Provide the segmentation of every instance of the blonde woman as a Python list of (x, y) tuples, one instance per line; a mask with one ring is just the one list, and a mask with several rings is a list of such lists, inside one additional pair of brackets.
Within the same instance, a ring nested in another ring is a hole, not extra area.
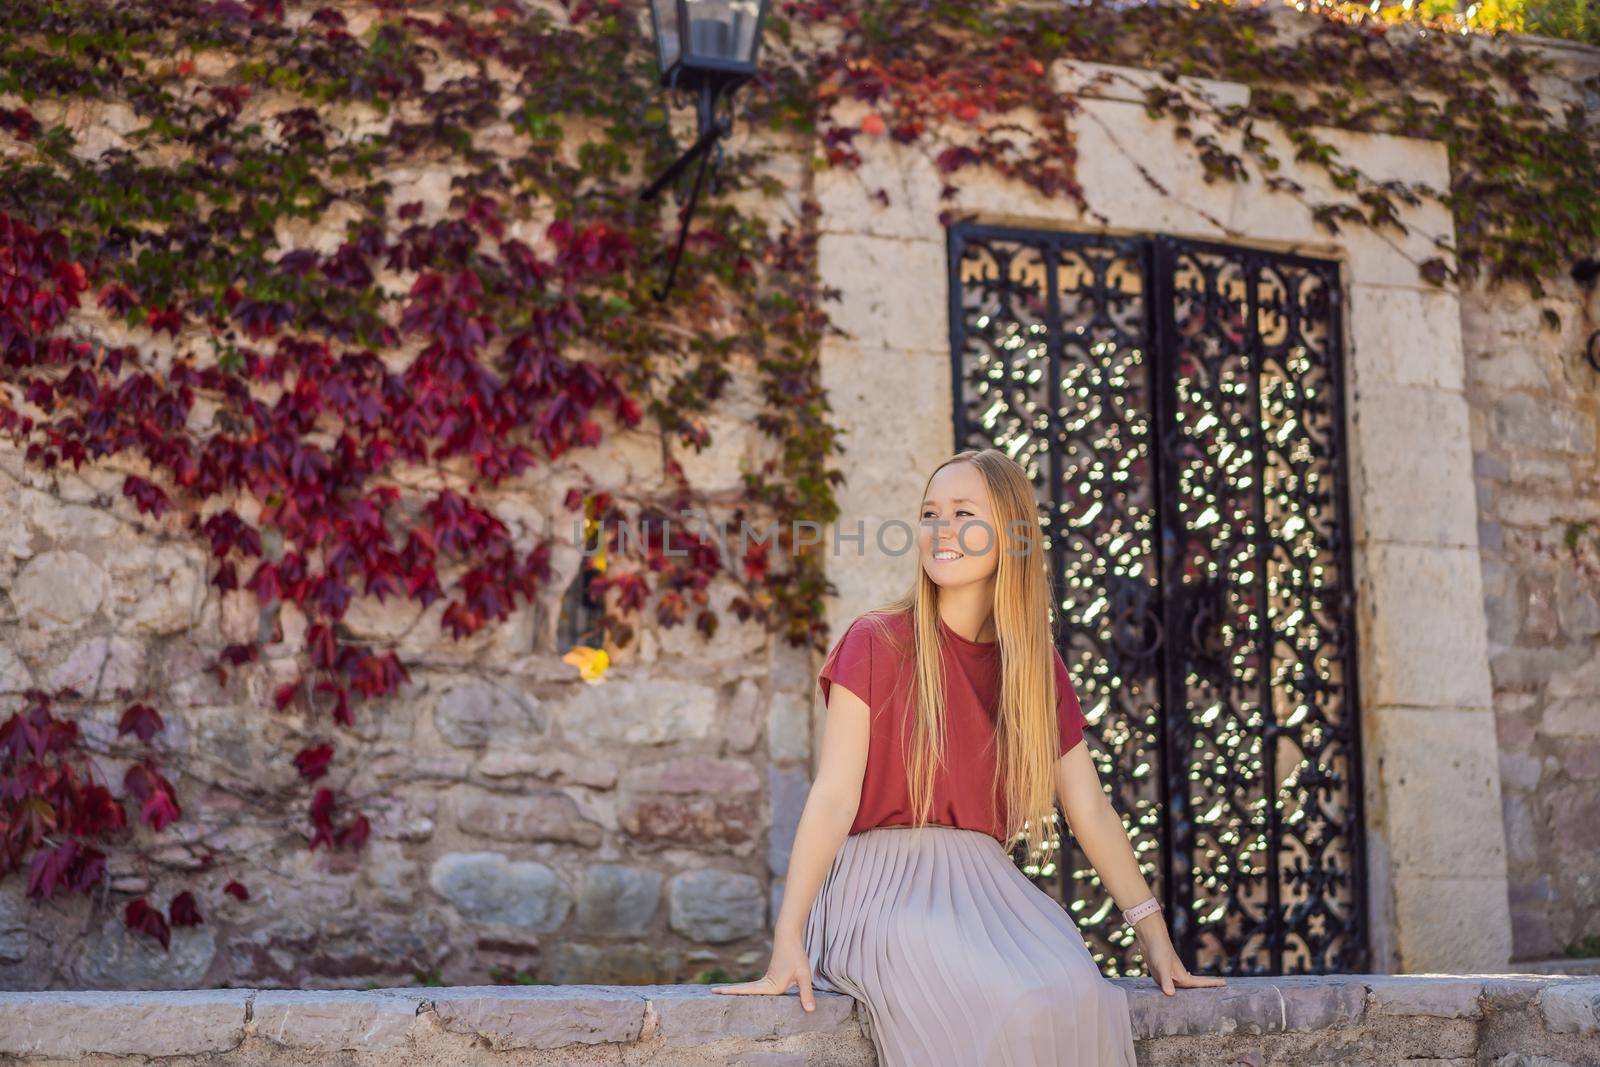
[(1084, 717), (1049, 626), (1049, 575), (1040, 537), (1035, 493), (1022, 468), (997, 449), (963, 451), (942, 463), (927, 481), (920, 513), (918, 576), (909, 595), (855, 619), (828, 654), (818, 678), (827, 707), (818, 771), (798, 824), (769, 967), (758, 981), (712, 987), (724, 994), (782, 994), (797, 986), (804, 1010), (814, 1010), (813, 988), (846, 993), (861, 1002), (880, 1067), (1135, 1067), (1134, 1047), (1125, 992), (1102, 976), (1071, 916), (1014, 865), (1007, 845), (1021, 835), (1038, 856), (1057, 799), (1072, 834), (1135, 932), (1150, 973), (1161, 989), (1222, 986), (1223, 978), (1191, 975), (1180, 961), (1118, 815), (1102, 787), (1083, 738)]

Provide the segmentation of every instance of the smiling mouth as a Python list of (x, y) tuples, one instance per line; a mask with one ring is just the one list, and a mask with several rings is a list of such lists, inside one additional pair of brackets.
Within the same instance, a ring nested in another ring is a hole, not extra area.
[(933, 553), (933, 559), (941, 561), (951, 561), (963, 558), (963, 554), (952, 550), (941, 550)]

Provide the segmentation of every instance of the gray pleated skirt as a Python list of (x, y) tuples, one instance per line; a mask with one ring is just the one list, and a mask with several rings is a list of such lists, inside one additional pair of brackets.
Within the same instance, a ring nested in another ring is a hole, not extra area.
[(934, 824), (921, 827), (881, 827), (847, 835), (814, 901), (804, 934), (816, 990), (846, 993), (859, 1001), (880, 1067), (1136, 1067), (1127, 994), (1102, 976), (1070, 914), (1023, 875), (1000, 843), (984, 832)]

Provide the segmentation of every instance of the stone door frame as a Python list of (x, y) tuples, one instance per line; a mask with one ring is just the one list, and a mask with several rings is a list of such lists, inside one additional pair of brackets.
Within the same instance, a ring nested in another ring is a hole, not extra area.
[[(1333, 760), (1346, 778), (1336, 800), (1303, 802), (1300, 809), (1321, 812), (1297, 828), (1292, 819), (1268, 817), (1265, 824), (1267, 874), (1256, 884), (1262, 894), (1263, 924), (1252, 932), (1208, 928), (1191, 922), (1173, 933), (1185, 958), (1209, 967), (1220, 952), (1234, 969), (1264, 966), (1273, 974), (1291, 958), (1296, 964), (1365, 972), (1369, 949), (1365, 828), (1359, 711), (1358, 647), (1355, 622), (1342, 398), (1345, 370), (1340, 262), (1209, 241), (1191, 241), (1165, 233), (1113, 236), (1068, 229), (1024, 229), (957, 222), (948, 227), (950, 296), (950, 359), (955, 448), (976, 447), (990, 440), (973, 422), (972, 412), (1002, 402), (997, 393), (977, 399), (969, 389), (973, 354), (1004, 361), (1006, 348), (970, 322), (969, 295), (976, 291), (979, 308), (1020, 298), (1020, 291), (1004, 283), (1007, 263), (1037, 263), (1043, 272), (1043, 305), (1036, 314), (1048, 325), (1050, 370), (1034, 384), (1015, 383), (1036, 405), (1024, 417), (1045, 415), (1044, 397), (1072, 380), (1085, 389), (1081, 360), (1102, 342), (1143, 351), (1122, 399), (1090, 423), (1107, 429), (1131, 418), (1148, 423), (1141, 444), (1150, 481), (1106, 515), (1141, 514), (1153, 523), (1149, 553), (1174, 540), (1189, 552), (1205, 537), (1187, 526), (1178, 507), (1181, 458), (1166, 451), (1191, 439), (1180, 428), (1200, 411), (1180, 398), (1176, 312), (1192, 291), (1183, 282), (1192, 281), (1211, 293), (1210, 284), (1184, 270), (1185, 263), (1222, 269), (1225, 277), (1243, 279), (1252, 307), (1266, 295), (1260, 287), (1276, 281), (1286, 305), (1273, 316), (1274, 327), (1251, 322), (1239, 347), (1262, 365), (1263, 385), (1285, 374), (1296, 387), (1313, 389), (1337, 424), (1319, 421), (1294, 435), (1309, 440), (1333, 436), (1332, 450), (1313, 462), (1320, 487), (1332, 503), (1332, 536), (1319, 559), (1331, 566), (1332, 586), (1325, 590), (1323, 609), (1337, 618), (1326, 653), (1338, 663), (1340, 697), (1332, 709), (1311, 710), (1302, 732), (1347, 723), (1348, 737), (1333, 744)], [(1209, 674), (1200, 685), (1227, 702), (1261, 696), (1248, 688), (1218, 690), (1226, 671), (1212, 677), (1204, 662), (1181, 657), (1175, 665), (1153, 647), (1126, 660), (1092, 638), (1090, 646), (1064, 649), (1071, 663), (1110, 657), (1092, 668), (1145, 687), (1145, 711), (1157, 715), (1147, 734), (1127, 718), (1134, 708), (1114, 708), (1104, 736), (1120, 740), (1103, 783), (1125, 815), (1145, 823), (1134, 842), (1153, 848), (1148, 857), (1168, 905), (1197, 915), (1217, 902), (1188, 872), (1192, 850), (1202, 841), (1220, 852), (1206, 867), (1237, 866), (1244, 858), (1245, 843), (1220, 844), (1221, 826), (1205, 826), (1194, 819), (1217, 795), (1204, 790), (1196, 796), (1188, 786), (1188, 743), (1165, 711), (1178, 703), (1185, 683), (1175, 677), (1196, 668)], [(1149, 554), (1142, 559), (1148, 600), (1128, 604), (1110, 581), (1094, 590), (1078, 589), (1089, 601), (1104, 594), (1123, 611), (1148, 610), (1166, 633), (1180, 633), (1193, 620), (1179, 603), (1206, 596), (1197, 585), (1176, 586), (1171, 561)], [(1130, 963), (1134, 948), (1120, 944), (1120, 919), (1102, 914), (1100, 890), (1081, 892), (1072, 879), (1085, 860), (1069, 842), (1055, 871), (1039, 882), (1042, 888), (1100, 917), (1082, 927), (1090, 947)], [(1318, 926), (1315, 915), (1290, 924), (1299, 896), (1283, 866), (1299, 840), (1310, 866), (1331, 872), (1345, 867), (1346, 887), (1337, 911), (1347, 919)], [(1051, 414), (1050, 441), (1061, 440), (1064, 455), (1058, 462), (1047, 449), (1037, 454), (1043, 476), (1060, 504), (1065, 485), (1094, 477), (1084, 466), (1091, 456), (1081, 450), (1092, 431), (1082, 426), (1070, 431)], [(1318, 334), (1329, 353), (1327, 365), (1304, 373), (1291, 370), (1285, 354), (1296, 333), (1302, 340)], [(1071, 586), (1080, 553), (1060, 545), (1050, 564), (1056, 582)], [(963, 265), (992, 257), (1000, 269), (993, 294), (984, 279), (962, 284)], [(1281, 780), (1281, 745), (1263, 737), (1260, 752), (1266, 779)], [(1190, 724), (1197, 742), (1204, 737), (1212, 755), (1225, 751), (1227, 728)], [(1251, 538), (1267, 561), (1289, 546), (1263, 528)], [(1266, 578), (1267, 568), (1250, 567), (1253, 579), (1227, 578), (1222, 585), (1240, 593)], [(1138, 447), (1122, 435), (1117, 459), (1104, 457), (1112, 470), (1130, 461)], [(1309, 733), (1286, 735), (1304, 753), (1328, 754)], [(1096, 324), (1087, 336), (1074, 339), (1071, 327), (1093, 308)], [(1231, 425), (1232, 404), (1217, 399), (1222, 424)], [(1005, 423), (1019, 415), (1008, 385)], [(1159, 771), (1138, 775), (1133, 766), (1146, 761)], [(1221, 524), (1241, 536), (1228, 511)], [(1097, 517), (1095, 539), (1111, 535)], [(1174, 820), (1187, 828), (1183, 838), (1173, 837)], [(1105, 695), (1097, 691), (1084, 699), (1098, 705)], [(1247, 642), (1269, 639), (1254, 634), (1235, 638)], [(1311, 327), (1293, 322), (1307, 315), (1315, 320)], [(1180, 809), (1171, 806), (1179, 794), (1188, 798)], [(1273, 486), (1268, 469), (1257, 472)], [(1107, 491), (1100, 481), (1090, 494)], [(1135, 816), (1135, 803), (1149, 805)], [(1226, 724), (1241, 709), (1221, 717)], [(1275, 394), (1287, 404), (1291, 393)], [(1323, 396), (1331, 386), (1340, 396)], [(1107, 307), (1118, 293), (1122, 303)], [(1283, 338), (1269, 336), (1281, 327)]]

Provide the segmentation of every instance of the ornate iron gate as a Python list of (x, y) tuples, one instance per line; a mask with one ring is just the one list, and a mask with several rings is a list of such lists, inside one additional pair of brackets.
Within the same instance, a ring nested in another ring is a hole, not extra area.
[[(1055, 578), (1057, 637), (1098, 743), (1096, 758), (1188, 966), (1234, 975), (1364, 971), (1367, 945), (1362, 795), (1345, 458), (1339, 276), (1336, 263), (1162, 236), (1113, 237), (961, 225), (950, 229), (950, 304), (957, 448), (993, 445), (1015, 456), (1035, 480)], [(1133, 973), (1133, 936), (1069, 837), (1049, 864), (1025, 872), (1068, 907), (1107, 974)]]

